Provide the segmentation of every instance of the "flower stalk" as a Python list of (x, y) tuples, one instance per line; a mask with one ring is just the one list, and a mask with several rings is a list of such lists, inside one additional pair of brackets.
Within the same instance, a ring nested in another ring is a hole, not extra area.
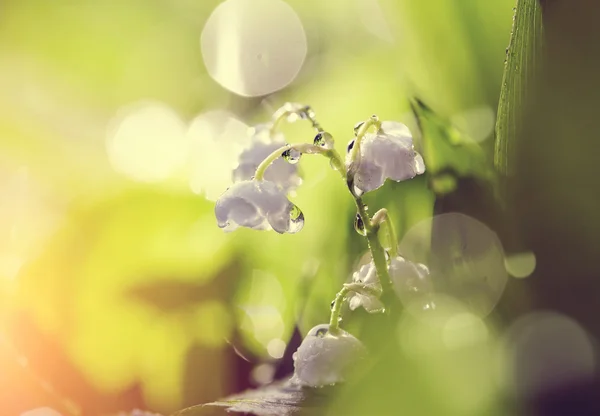
[(388, 209), (382, 208), (373, 215), (372, 222), (374, 226), (379, 227), (382, 225), (385, 225), (386, 231), (390, 246), (389, 253), (391, 257), (395, 257), (399, 254), (398, 250), (398, 246), (396, 233), (392, 222), (389, 216)]
[(326, 151), (318, 146), (313, 145), (308, 143), (302, 143), (298, 144), (287, 144), (275, 150), (264, 159), (257, 168), (254, 176), (254, 180), (260, 181), (264, 179), (264, 175), (266, 170), (274, 161), (283, 156), (283, 153), (287, 151), (294, 150), (302, 154), (306, 153), (309, 154), (325, 153)]
[(332, 335), (336, 335), (340, 330), (339, 326), (341, 314), (341, 308), (346, 297), (349, 292), (351, 291), (348, 287), (344, 286), (336, 295), (331, 311), (329, 326), (329, 331)]

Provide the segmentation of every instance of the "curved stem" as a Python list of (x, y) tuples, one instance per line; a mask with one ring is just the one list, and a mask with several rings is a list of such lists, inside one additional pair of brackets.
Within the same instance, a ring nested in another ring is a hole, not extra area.
[(395, 258), (398, 254), (398, 244), (395, 229), (391, 220), (388, 213), (387, 209), (382, 208), (373, 215), (372, 222), (374, 226), (381, 226), (381, 224), (385, 224), (390, 246), (390, 255)]
[(348, 287), (343, 287), (336, 295), (331, 312), (330, 319), (329, 328), (329, 332), (334, 335), (339, 332), (339, 320), (341, 313), (341, 308), (344, 300), (346, 296), (350, 291)]
[[(366, 206), (361, 198), (352, 193), (359, 214), (363, 222), (365, 228), (368, 244), (372, 257), (384, 294), (388, 294), (392, 292), (391, 280), (388, 271), (385, 251), (378, 238), (379, 224), (373, 224), (368, 214)], [(327, 150), (324, 154), (330, 158), (333, 166), (340, 174), (344, 180), (347, 180), (346, 173), (344, 169), (344, 164), (338, 152), (334, 150)], [(366, 129), (361, 133), (364, 136)], [(356, 143), (353, 149), (357, 148)], [(395, 236), (392, 241), (396, 241)], [(387, 216), (387, 209), (385, 213)]]
[(278, 128), (282, 121), (286, 119), (291, 115), (296, 115), (301, 118), (309, 120), (311, 123), (313, 128), (320, 132), (323, 130), (317, 121), (314, 113), (310, 106), (303, 105), (299, 104), (290, 103), (286, 103), (274, 113), (273, 121), (270, 130), (273, 134)]
[(371, 252), (373, 262), (375, 266), (382, 288), (384, 294), (388, 294), (392, 291), (391, 280), (388, 271), (387, 262), (385, 254), (385, 250), (381, 244), (378, 236), (379, 226), (373, 224), (366, 210), (366, 206), (361, 198), (355, 198), (355, 203), (364, 225), (369, 248)]
[(314, 154), (319, 153), (323, 154), (327, 152), (327, 150), (315, 145), (307, 143), (301, 143), (299, 144), (293, 144), (295, 145), (286, 144), (275, 150), (264, 159), (257, 168), (254, 176), (254, 180), (263, 180), (266, 169), (287, 150), (295, 150), (301, 153)]
[(353, 147), (350, 154), (350, 158), (352, 165), (357, 158), (360, 151), (360, 144), (362, 140), (368, 131), (373, 126), (379, 129), (381, 125), (381, 123), (376, 115), (373, 115), (366, 121), (361, 125), (357, 133), (355, 138)]

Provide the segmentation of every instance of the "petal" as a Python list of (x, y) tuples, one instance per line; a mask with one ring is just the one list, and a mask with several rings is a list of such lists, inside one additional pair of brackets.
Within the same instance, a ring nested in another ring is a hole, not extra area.
[(385, 310), (384, 304), (381, 302), (379, 298), (372, 296), (363, 296), (362, 299), (363, 299), (362, 303), (365, 310), (369, 313), (379, 313)]
[(273, 229), (280, 233), (288, 232), (293, 233), (300, 231), (305, 221), (301, 210), (289, 201), (282, 190), (274, 183), (267, 181), (252, 181), (239, 182), (230, 187), (217, 201), (215, 208), (215, 213), (219, 227), (223, 228), (227, 231), (231, 231), (240, 226), (261, 230)]
[(422, 157), (419, 153), (415, 152), (415, 166), (414, 168), (417, 175), (423, 174), (425, 171), (425, 166), (424, 161)]
[(404, 124), (399, 122), (391, 121), (382, 121), (381, 124), (380, 130), (384, 133), (388, 135), (398, 136), (403, 137), (408, 137), (412, 139), (412, 134), (409, 128)]

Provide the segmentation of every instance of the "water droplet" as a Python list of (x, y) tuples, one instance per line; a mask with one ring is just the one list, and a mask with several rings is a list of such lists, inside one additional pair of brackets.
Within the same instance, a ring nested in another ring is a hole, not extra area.
[(331, 134), (327, 132), (319, 132), (315, 137), (313, 144), (317, 146), (319, 146), (329, 150), (329, 149), (333, 149), (334, 145), (334, 140)]
[(362, 121), (357, 123), (356, 123), (354, 127), (354, 134), (357, 135), (359, 130), (362, 126), (364, 123), (364, 121)]
[(293, 361), (296, 361), (298, 354), (297, 352), (294, 352), (292, 356)]
[(338, 317), (337, 321), (339, 322), (337, 323), (341, 323), (343, 320), (343, 319), (340, 315), (340, 317)]
[(311, 107), (309, 106), (305, 106), (299, 113), (300, 117), (303, 119), (312, 119), (315, 117), (315, 113)]
[(347, 146), (347, 152), (349, 153), (352, 149), (354, 146), (355, 140), (353, 139), (350, 141), (349, 142)]
[(358, 234), (363, 235), (361, 236), (366, 236), (367, 232), (362, 218), (357, 212), (354, 223), (354, 227)]
[(334, 299), (331, 303), (330, 308), (332, 310), (334, 309), (335, 305), (335, 301)]
[(332, 158), (330, 161), (330, 167), (335, 171), (339, 170), (338, 169), (338, 166), (337, 168), (336, 164)]
[(290, 211), (290, 219), (288, 229), (288, 233), (294, 233), (298, 232), (303, 228), (304, 222), (304, 216), (302, 212), (298, 206), (291, 204), (293, 205)]
[(326, 328), (319, 328), (321, 329), (317, 330), (315, 336), (319, 338), (323, 338), (328, 332), (328, 329)]
[(361, 197), (364, 193), (364, 191), (356, 186), (357, 185), (352, 184), (352, 188), (353, 194), (357, 197)]
[(302, 153), (292, 148), (290, 148), (282, 153), (282, 157), (290, 164), (294, 164), (298, 163), (302, 154)]

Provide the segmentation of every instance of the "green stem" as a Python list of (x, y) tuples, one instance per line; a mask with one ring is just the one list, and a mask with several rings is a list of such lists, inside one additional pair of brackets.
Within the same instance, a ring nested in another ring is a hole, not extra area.
[(384, 295), (391, 293), (392, 289), (390, 276), (389, 276), (385, 251), (378, 237), (379, 225), (373, 225), (368, 214), (364, 203), (361, 198), (355, 197), (355, 203), (364, 225), (369, 248), (371, 252), (373, 262), (375, 266), (382, 288)]
[(301, 143), (299, 144), (293, 144), (295, 145), (286, 144), (275, 150), (264, 159), (257, 168), (254, 176), (254, 180), (260, 181), (264, 179), (264, 175), (267, 168), (277, 159), (282, 156), (283, 153), (288, 150), (295, 150), (301, 153), (314, 154), (321, 153), (319, 154), (324, 154), (328, 152), (327, 150), (315, 145), (307, 143)]
[(331, 312), (330, 319), (329, 327), (329, 331), (333, 336), (339, 332), (339, 320), (341, 313), (341, 308), (344, 300), (346, 296), (350, 291), (347, 287), (343, 287), (337, 294), (335, 298)]
[(357, 158), (360, 151), (360, 144), (362, 140), (370, 128), (374, 126), (379, 130), (381, 123), (376, 115), (373, 115), (366, 121), (361, 125), (357, 133), (355, 138), (353, 147), (350, 154), (350, 158), (352, 165)]
[[(385, 251), (378, 238), (379, 224), (373, 224), (368, 214), (366, 206), (360, 197), (352, 194), (359, 214), (363, 222), (365, 228), (368, 244), (372, 257), (383, 291), (384, 295), (391, 293), (392, 289), (391, 284), (391, 280), (388, 271)], [(338, 152), (334, 150), (328, 150), (323, 154), (330, 158), (333, 166), (340, 174), (344, 180), (347, 180), (344, 164)], [(365, 127), (369, 120), (362, 125), (356, 138), (363, 137), (369, 127)], [(370, 119), (371, 123), (377, 122), (375, 116)], [(353, 150), (357, 148), (356, 141)], [(396, 241), (395, 236), (392, 241)], [(387, 210), (384, 212), (387, 214)]]
[(390, 255), (395, 258), (398, 254), (398, 244), (395, 229), (391, 220), (388, 213), (387, 209), (383, 208), (374, 214), (372, 219), (372, 223), (376, 226), (380, 226), (381, 224), (385, 224), (390, 246)]

